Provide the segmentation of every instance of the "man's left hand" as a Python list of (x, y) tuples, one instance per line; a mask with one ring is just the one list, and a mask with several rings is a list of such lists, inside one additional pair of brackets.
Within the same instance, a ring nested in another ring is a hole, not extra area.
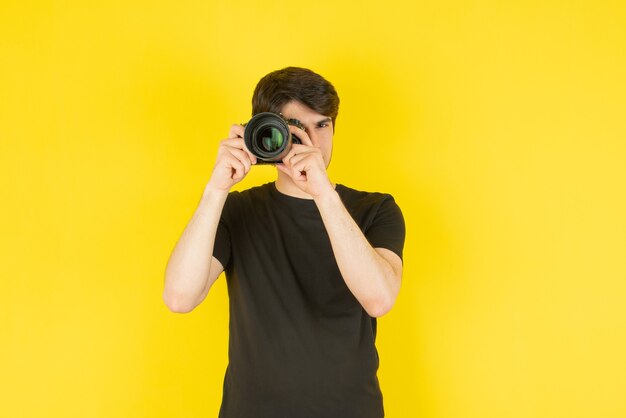
[(320, 148), (314, 145), (305, 131), (290, 124), (289, 128), (292, 134), (297, 136), (301, 140), (302, 144), (293, 144), (291, 150), (283, 159), (281, 164), (276, 164), (277, 169), (289, 176), (296, 186), (306, 193), (315, 198), (334, 190), (333, 186), (328, 177), (326, 170), (326, 165)]

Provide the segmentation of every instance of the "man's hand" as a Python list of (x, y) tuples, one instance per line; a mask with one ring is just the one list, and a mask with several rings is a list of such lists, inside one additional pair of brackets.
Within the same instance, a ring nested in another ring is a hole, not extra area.
[(277, 169), (286, 174), (294, 183), (300, 189), (314, 198), (318, 197), (334, 189), (328, 177), (324, 160), (320, 148), (313, 145), (311, 140), (305, 131), (295, 126), (288, 125), (292, 135), (296, 135), (302, 142), (302, 144), (293, 144), (289, 153), (283, 158), (282, 163), (276, 164)]
[(244, 143), (243, 137), (244, 133), (244, 127), (240, 125), (232, 125), (230, 129), (228, 138), (221, 141), (218, 151), (215, 165), (210, 179), (206, 187), (205, 192), (209, 190), (220, 192), (229, 192), (232, 187), (246, 176), (250, 169), (252, 164), (256, 164), (257, 160), (255, 156), (249, 152)]

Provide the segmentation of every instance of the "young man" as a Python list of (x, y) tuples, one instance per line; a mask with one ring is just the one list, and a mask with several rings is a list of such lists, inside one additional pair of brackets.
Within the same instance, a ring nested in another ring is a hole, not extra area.
[(229, 365), (226, 371), (220, 417), (293, 418), (324, 417), (359, 418), (379, 418), (384, 416), (382, 396), (376, 375), (379, 362), (375, 346), (376, 320), (392, 308), (400, 287), (405, 226), (400, 209), (389, 194), (361, 192), (330, 181), (326, 170), (331, 160), (334, 126), (338, 111), (339, 99), (333, 86), (318, 74), (306, 69), (290, 67), (269, 74), (260, 80), (253, 95), (253, 114), (264, 112), (280, 113), (286, 119), (298, 119), (303, 127), (288, 126), (303, 143), (293, 145), (287, 156), (277, 165), (277, 181), (240, 192), (230, 192), (232, 186), (243, 179), (258, 159), (244, 145), (244, 126), (232, 125), (228, 138), (221, 142), (213, 171), (198, 207), (176, 246), (167, 265), (164, 295), (165, 304), (174, 312), (189, 312), (203, 301), (215, 280), (225, 270), (230, 303)]

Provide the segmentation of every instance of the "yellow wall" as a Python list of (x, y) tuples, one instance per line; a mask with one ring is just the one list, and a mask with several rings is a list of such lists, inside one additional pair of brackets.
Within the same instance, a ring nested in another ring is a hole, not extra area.
[[(289, 65), (310, 67), (333, 81), (342, 98), (331, 173), (334, 180), (357, 188), (392, 192), (403, 209), (408, 226), (403, 287), (395, 308), (379, 322), (380, 377), (388, 417), (467, 418), (623, 418), (626, 414), (626, 11), (623, 1), (352, 1), (42, 1), (2, 0), (0, 4), (0, 417), (34, 417), (216, 417), (227, 353), (227, 295), (223, 278), (200, 307), (186, 316), (169, 312), (161, 299), (164, 269), (171, 250), (192, 214), (211, 171), (217, 144), (231, 124), (248, 120), (253, 86), (267, 72)], [(256, 167), (240, 188), (272, 180), (273, 168)]]

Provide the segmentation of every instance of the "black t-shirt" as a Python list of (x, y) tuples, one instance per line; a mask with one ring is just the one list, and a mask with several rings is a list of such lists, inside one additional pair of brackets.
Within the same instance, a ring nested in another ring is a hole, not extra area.
[[(369, 316), (349, 290), (340, 274), (324, 224), (313, 200), (296, 198), (280, 193), (272, 182), (240, 192), (230, 192), (224, 207), (216, 236), (214, 255), (225, 268), (230, 304), (229, 364), (225, 375), (220, 418), (307, 418), (312, 417), (379, 418), (384, 416), (382, 396), (376, 374), (379, 364), (377, 351), (375, 347), (376, 319)], [(402, 257), (405, 229), (402, 213), (390, 194), (360, 192), (337, 183), (336, 189), (347, 209), (373, 247), (387, 248)]]

